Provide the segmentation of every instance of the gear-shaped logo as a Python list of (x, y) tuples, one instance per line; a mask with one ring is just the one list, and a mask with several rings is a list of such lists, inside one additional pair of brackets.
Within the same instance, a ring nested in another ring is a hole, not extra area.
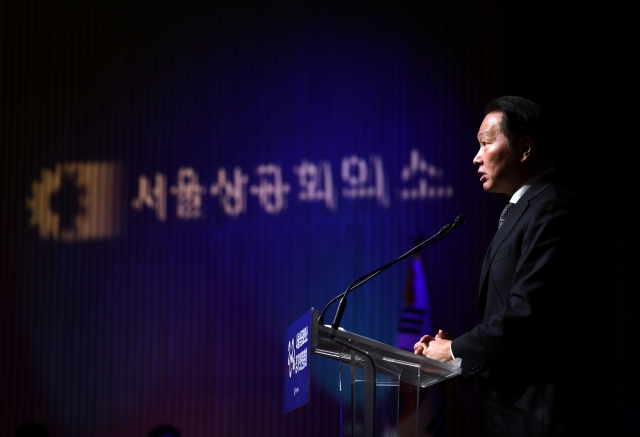
[(46, 169), (42, 170), (40, 180), (33, 181), (31, 197), (27, 199), (26, 205), (32, 212), (29, 225), (38, 228), (40, 237), (45, 239), (72, 241), (117, 237), (123, 230), (122, 209), (121, 205), (122, 163), (82, 163), (58, 163), (53, 171)]
[(30, 226), (38, 226), (40, 236), (45, 239), (49, 238), (58, 239), (59, 235), (59, 216), (49, 208), (49, 200), (53, 194), (60, 189), (62, 177), (62, 168), (57, 164), (55, 173), (44, 169), (42, 172), (40, 181), (34, 181), (32, 186), (33, 196), (27, 200), (27, 207), (31, 209), (32, 215), (29, 222)]
[(295, 343), (293, 338), (288, 344), (288, 370), (290, 379), (292, 377), (293, 373), (297, 373), (297, 371), (295, 359)]

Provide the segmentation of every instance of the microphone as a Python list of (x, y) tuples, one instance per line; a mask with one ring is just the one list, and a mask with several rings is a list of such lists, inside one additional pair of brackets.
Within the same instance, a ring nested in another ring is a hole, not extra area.
[(349, 285), (346, 291), (337, 296), (328, 303), (323, 310), (318, 319), (318, 324), (323, 324), (324, 319), (324, 315), (329, 306), (337, 300), (341, 298), (331, 328), (332, 329), (331, 336), (334, 337), (335, 333), (338, 328), (344, 312), (347, 302), (346, 297), (351, 291), (357, 288), (388, 268), (411, 255), (433, 244), (448, 235), (454, 228), (464, 224), (466, 217), (462, 214), (457, 216), (452, 225), (446, 224), (434, 235), (416, 246), (396, 259), (373, 271), (357, 279)]
[(464, 214), (459, 214), (454, 221), (452, 228), (463, 224), (466, 220), (466, 218)]

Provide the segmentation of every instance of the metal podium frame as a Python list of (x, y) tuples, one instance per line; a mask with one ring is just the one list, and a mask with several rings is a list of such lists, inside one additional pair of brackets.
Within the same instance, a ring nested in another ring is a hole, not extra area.
[[(363, 385), (364, 393), (363, 420), (362, 428), (366, 437), (376, 437), (376, 393), (379, 386), (379, 376), (386, 375), (391, 376), (391, 384), (399, 385), (401, 381), (421, 389), (459, 375), (461, 371), (460, 367), (455, 365), (432, 360), (420, 355), (415, 354), (342, 329), (332, 330), (330, 326), (319, 325), (314, 317), (312, 329), (311, 353), (350, 365), (351, 380), (355, 381), (355, 371), (364, 371)], [(354, 390), (352, 386), (351, 392), (353, 397)]]

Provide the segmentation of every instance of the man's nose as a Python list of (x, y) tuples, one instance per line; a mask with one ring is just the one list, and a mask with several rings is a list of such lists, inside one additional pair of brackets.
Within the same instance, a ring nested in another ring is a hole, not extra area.
[(478, 166), (482, 164), (481, 153), (482, 150), (480, 148), (479, 150), (473, 159), (473, 164)]

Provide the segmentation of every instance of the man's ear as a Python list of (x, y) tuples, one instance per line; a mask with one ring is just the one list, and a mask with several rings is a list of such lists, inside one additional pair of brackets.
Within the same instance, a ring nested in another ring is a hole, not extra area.
[(533, 145), (533, 142), (530, 136), (525, 136), (520, 138), (518, 142), (520, 155), (520, 162), (524, 162), (530, 159), (532, 149)]

